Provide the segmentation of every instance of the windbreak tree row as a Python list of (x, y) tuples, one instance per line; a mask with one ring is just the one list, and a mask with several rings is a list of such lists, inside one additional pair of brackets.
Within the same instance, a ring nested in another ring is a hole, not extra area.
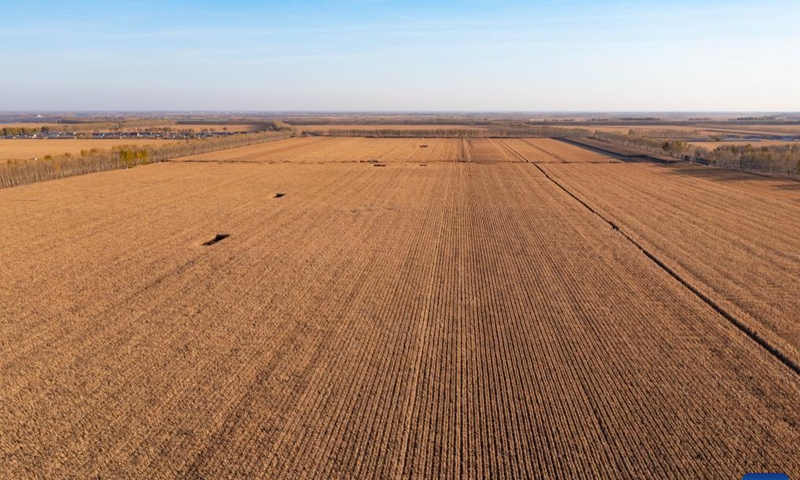
[(216, 138), (190, 140), (158, 146), (120, 146), (109, 149), (83, 149), (79, 155), (66, 154), (57, 156), (47, 155), (41, 159), (11, 160), (0, 164), (0, 188), (2, 188), (94, 172), (133, 167), (139, 165), (164, 162), (179, 157), (250, 145), (288, 138), (291, 134), (284, 132), (265, 132)]

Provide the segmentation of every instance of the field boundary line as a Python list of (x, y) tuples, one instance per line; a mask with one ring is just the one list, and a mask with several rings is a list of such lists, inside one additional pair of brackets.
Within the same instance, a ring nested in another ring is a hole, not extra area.
[(530, 163), (530, 162), (526, 157), (521, 154), (515, 149), (509, 145), (508, 144), (505, 140), (506, 139), (502, 139), (499, 141), (501, 145), (509, 150), (520, 159), (524, 163)]
[[(537, 145), (535, 145), (527, 139), (522, 139), (532, 147), (554, 158), (558, 159), (562, 163), (573, 163), (564, 158), (541, 147)], [(536, 163), (545, 163), (543, 162), (533, 162)]]
[(553, 139), (563, 143), (607, 156), (614, 158), (623, 162), (632, 163), (638, 163), (642, 161), (640, 160), (626, 156), (596, 147), (591, 146), (576, 142), (564, 137), (558, 137)]
[(800, 377), (800, 366), (763, 338), (754, 330), (745, 324), (692, 284), (637, 241), (625, 232), (615, 223), (607, 218), (551, 176), (538, 164), (532, 164), (549, 180), (591, 212), (608, 224), (626, 240), (640, 250), (643, 254), (660, 268), (676, 280), (704, 303), (715, 311), (730, 323), (796, 374)]

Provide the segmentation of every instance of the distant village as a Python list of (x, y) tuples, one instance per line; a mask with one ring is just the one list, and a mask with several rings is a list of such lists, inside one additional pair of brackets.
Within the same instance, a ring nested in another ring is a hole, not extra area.
[(184, 130), (174, 130), (165, 128), (146, 130), (80, 132), (60, 131), (51, 130), (46, 127), (36, 128), (11, 127), (0, 128), (0, 138), (7, 139), (156, 139), (173, 140), (222, 137), (245, 134), (245, 132), (204, 130), (200, 131)]

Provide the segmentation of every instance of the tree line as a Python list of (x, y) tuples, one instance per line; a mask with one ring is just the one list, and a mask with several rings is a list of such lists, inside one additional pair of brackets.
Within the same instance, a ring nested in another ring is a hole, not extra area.
[(654, 138), (678, 139), (697, 138), (701, 137), (699, 130), (658, 129), (629, 129), (629, 135), (634, 136)]
[(800, 143), (795, 142), (783, 145), (755, 146), (751, 144), (741, 145), (724, 145), (711, 150), (694, 146), (689, 143), (679, 140), (663, 139), (596, 131), (590, 138), (617, 145), (635, 148), (649, 153), (667, 155), (680, 160), (687, 160), (708, 165), (774, 174), (800, 176)]
[(50, 131), (50, 127), (46, 126), (40, 127), (3, 127), (0, 131), (0, 136), (29, 136), (40, 133), (46, 133)]
[(79, 155), (65, 154), (56, 156), (46, 155), (42, 159), (10, 160), (0, 164), (0, 188), (13, 186), (95, 172), (132, 167), (145, 164), (165, 162), (175, 158), (283, 139), (292, 136), (287, 132), (262, 132), (236, 136), (196, 139), (156, 146), (119, 146), (108, 149), (99, 149), (95, 148), (81, 151)]
[(800, 143), (767, 146), (739, 145), (727, 145), (718, 147), (709, 152), (704, 150), (702, 158), (707, 159), (710, 164), (731, 168), (757, 171), (775, 174), (790, 175), (800, 175)]

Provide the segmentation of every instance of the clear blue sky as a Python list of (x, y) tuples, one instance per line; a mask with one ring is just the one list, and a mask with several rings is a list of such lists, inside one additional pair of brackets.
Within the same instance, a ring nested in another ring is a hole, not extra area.
[(265, 110), (630, 111), (800, 111), (800, 2), (778, 1), (559, 1), (475, 0), (449, 1), (349, 0), (212, 2), (208, 1), (3, 1), (0, 5), (0, 40), (4, 46), (0, 69), (0, 110)]

